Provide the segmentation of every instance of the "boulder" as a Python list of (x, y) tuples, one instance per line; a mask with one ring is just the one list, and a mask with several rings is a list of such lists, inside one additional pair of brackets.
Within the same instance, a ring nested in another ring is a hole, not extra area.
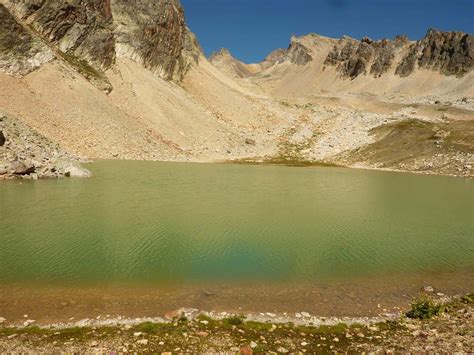
[(16, 175), (27, 175), (31, 174), (35, 172), (35, 166), (29, 163), (24, 162), (20, 161), (14, 161), (11, 165), (11, 169), (13, 174)]

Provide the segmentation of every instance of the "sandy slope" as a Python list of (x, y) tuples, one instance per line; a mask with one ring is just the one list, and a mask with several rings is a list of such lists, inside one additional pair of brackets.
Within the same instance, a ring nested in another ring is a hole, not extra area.
[[(34, 72), (21, 78), (0, 73), (0, 108), (14, 115), (71, 153), (90, 158), (108, 158), (187, 161), (221, 161), (232, 160), (305, 162), (320, 161), (358, 166), (401, 169), (401, 166), (382, 166), (378, 156), (376, 164), (359, 155), (357, 159), (350, 159), (353, 151), (376, 142), (380, 137), (371, 133), (372, 129), (390, 122), (412, 119), (434, 122), (452, 120), (466, 120), (474, 124), (474, 71), (461, 78), (445, 76), (433, 71), (419, 70), (407, 78), (399, 78), (392, 70), (378, 78), (363, 74), (353, 80), (341, 78), (333, 67), (324, 66), (324, 60), (336, 40), (314, 35), (309, 35), (298, 39), (310, 49), (314, 60), (304, 65), (293, 64), (289, 61), (245, 65), (228, 56), (214, 65), (202, 56), (198, 65), (193, 65), (180, 84), (163, 80), (133, 61), (122, 58), (106, 74), (114, 90), (109, 94), (100, 91), (71, 67), (58, 60), (46, 64)], [(471, 170), (464, 171), (464, 166), (470, 164), (474, 151), (468, 146), (458, 164), (452, 168), (454, 173), (461, 168), (463, 174), (471, 174)], [(413, 164), (408, 164), (407, 170), (419, 170), (415, 156)], [(436, 166), (427, 172), (437, 172)]]

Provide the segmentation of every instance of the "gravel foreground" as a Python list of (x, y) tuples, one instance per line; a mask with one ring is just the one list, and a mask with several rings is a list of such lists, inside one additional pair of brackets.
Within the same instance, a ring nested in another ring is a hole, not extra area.
[(324, 326), (325, 319), (321, 319), (316, 323), (288, 322), (284, 323), (259, 321), (239, 315), (224, 315), (212, 317), (207, 313), (194, 310), (181, 309), (166, 316), (163, 322), (148, 322), (136, 323), (123, 321), (101, 325), (86, 325), (70, 327), (65, 325), (57, 325), (46, 327), (37, 327), (25, 321), (26, 326), (20, 328), (0, 325), (0, 352), (17, 353), (29, 352), (52, 353), (62, 352), (75, 353), (152, 353), (214, 353), (221, 352), (250, 354), (254, 352), (277, 353), (380, 352), (428, 352), (472, 353), (474, 346), (473, 307), (474, 293), (466, 296), (454, 298), (444, 302), (444, 310), (440, 315), (424, 320), (407, 318), (404, 314), (382, 320), (374, 318), (359, 322), (355, 320), (342, 323), (329, 322)]

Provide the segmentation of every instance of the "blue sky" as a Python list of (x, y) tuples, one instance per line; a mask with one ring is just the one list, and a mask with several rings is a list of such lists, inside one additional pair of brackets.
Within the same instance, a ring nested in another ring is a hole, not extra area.
[(367, 35), (373, 39), (392, 38), (398, 34), (406, 34), (412, 39), (421, 39), (425, 34), (427, 29), (431, 27), (443, 30), (456, 30), (474, 33), (474, 0), (181, 0), (184, 7), (188, 26), (197, 36), (207, 55), (223, 47), (228, 48), (235, 57), (246, 62), (257, 62), (262, 60), (268, 53), (277, 48), (288, 47), (291, 34), (300, 35), (312, 32), (331, 37), (340, 37), (345, 34), (357, 38)]

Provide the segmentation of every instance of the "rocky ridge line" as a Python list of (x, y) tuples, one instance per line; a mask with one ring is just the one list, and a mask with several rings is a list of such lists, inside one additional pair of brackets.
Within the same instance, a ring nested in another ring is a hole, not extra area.
[(446, 75), (463, 76), (474, 68), (474, 36), (463, 32), (443, 32), (430, 29), (422, 40), (415, 42), (410, 42), (406, 36), (398, 36), (393, 40), (386, 39), (375, 41), (365, 37), (360, 41), (347, 37), (341, 38), (328, 55), (324, 63), (326, 65), (335, 66), (342, 77), (353, 79), (361, 75), (371, 75), (375, 77), (379, 77), (391, 69), (394, 69), (395, 74), (401, 77), (406, 77), (413, 73), (417, 68), (438, 71)]

